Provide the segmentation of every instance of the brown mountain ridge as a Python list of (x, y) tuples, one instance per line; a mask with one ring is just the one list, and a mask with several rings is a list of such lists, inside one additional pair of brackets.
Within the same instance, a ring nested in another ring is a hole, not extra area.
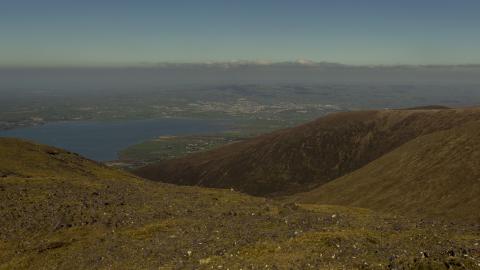
[(458, 221), (466, 221), (480, 224), (480, 121), (475, 121), (459, 127), (433, 133), (416, 138), (363, 167), (353, 172), (306, 193), (293, 195), (297, 202), (343, 205), (363, 207), (384, 212), (415, 216), (425, 216)]
[(223, 188), (232, 188), (249, 194), (267, 196), (293, 194), (299, 192), (308, 191), (357, 170), (407, 142), (420, 136), (460, 126), (466, 123), (480, 119), (480, 108), (452, 109), (434, 106), (430, 107), (395, 110), (363, 111), (345, 112), (328, 115), (310, 123), (300, 126), (275, 132), (244, 141), (224, 146), (210, 151), (198, 153), (177, 159), (165, 161), (138, 169), (134, 173), (145, 178), (183, 185), (194, 185)]

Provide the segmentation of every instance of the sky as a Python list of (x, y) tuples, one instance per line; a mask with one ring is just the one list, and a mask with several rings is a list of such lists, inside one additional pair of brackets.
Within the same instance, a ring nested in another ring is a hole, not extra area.
[(241, 60), (257, 60), (278, 62), (302, 59), (358, 65), (437, 64), (480, 64), (480, 1), (476, 0), (305, 0), (169, 0), (14, 0), (0, 0), (0, 66), (8, 67), (25, 66), (122, 66), (141, 65), (165, 62), (217, 62)]

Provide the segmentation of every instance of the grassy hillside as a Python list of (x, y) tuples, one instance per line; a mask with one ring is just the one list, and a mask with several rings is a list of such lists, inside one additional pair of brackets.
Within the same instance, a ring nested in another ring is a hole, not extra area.
[(405, 214), (423, 216), (431, 216), (456, 220), (463, 220), (480, 223), (480, 122), (474, 122), (464, 126), (419, 137), (409, 142), (358, 170), (307, 193), (293, 196), (302, 202), (335, 204), (365, 207), (391, 213)]
[(111, 169), (62, 150), (13, 139), (0, 138), (0, 269), (261, 269), (382, 269), (386, 268), (411, 269), (480, 269), (480, 233), (477, 227), (390, 216), (363, 209), (329, 206), (284, 204), (231, 191), (190, 187), (181, 187), (143, 180), (126, 173)]
[(155, 164), (139, 169), (134, 173), (146, 178), (184, 185), (197, 185), (211, 187), (233, 188), (254, 195), (267, 195), (290, 194), (311, 189), (358, 169), (412, 139), (425, 134), (458, 126), (464, 123), (480, 119), (480, 109), (446, 109), (434, 107), (402, 110), (364, 111), (332, 114), (305, 125), (289, 129), (282, 130), (245, 141), (224, 146), (217, 149)]

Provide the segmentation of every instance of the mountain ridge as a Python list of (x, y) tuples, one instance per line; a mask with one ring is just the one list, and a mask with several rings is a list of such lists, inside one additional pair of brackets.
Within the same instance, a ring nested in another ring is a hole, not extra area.
[(480, 222), (480, 160), (480, 121), (468, 123), (459, 127), (433, 133), (418, 137), (355, 171), (306, 193), (292, 195), (298, 201), (304, 203), (334, 204), (339, 205), (362, 207), (380, 211), (405, 215), (428, 216), (451, 220), (473, 222), (477, 224)]
[(145, 178), (183, 185), (197, 185), (211, 187), (230, 188), (254, 195), (269, 196), (286, 195), (310, 190), (360, 168), (412, 139), (425, 134), (448, 129), (472, 121), (480, 119), (480, 108), (451, 109), (432, 107), (412, 109), (345, 112), (331, 114), (304, 125), (267, 134), (248, 140), (231, 144), (212, 150), (187, 156), (182, 158), (160, 162), (134, 171), (138, 175)]

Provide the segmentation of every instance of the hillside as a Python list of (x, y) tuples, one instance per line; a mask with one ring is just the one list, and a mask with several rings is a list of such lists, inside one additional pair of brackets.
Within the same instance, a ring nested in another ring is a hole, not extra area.
[(480, 269), (480, 234), (476, 227), (378, 214), (365, 209), (332, 206), (284, 204), (231, 191), (190, 187), (182, 187), (143, 180), (126, 173), (111, 169), (63, 150), (14, 139), (0, 139), (0, 269), (261, 269), (393, 269)]
[(419, 137), (407, 143), (356, 171), (309, 192), (295, 195), (296, 199), (302, 202), (336, 204), (363, 207), (393, 213), (444, 218), (451, 220), (464, 220), (480, 224), (480, 122), (473, 122), (464, 126)]
[(415, 108), (417, 109), (349, 112), (332, 114), (302, 126), (275, 132), (241, 142), (235, 143), (212, 150), (154, 164), (138, 169), (134, 173), (146, 178), (184, 185), (196, 185), (210, 187), (230, 188), (254, 195), (283, 195), (309, 190), (356, 170), (414, 138), (429, 133), (454, 127), (470, 121), (480, 119), (480, 109), (447, 109), (439, 107)]

